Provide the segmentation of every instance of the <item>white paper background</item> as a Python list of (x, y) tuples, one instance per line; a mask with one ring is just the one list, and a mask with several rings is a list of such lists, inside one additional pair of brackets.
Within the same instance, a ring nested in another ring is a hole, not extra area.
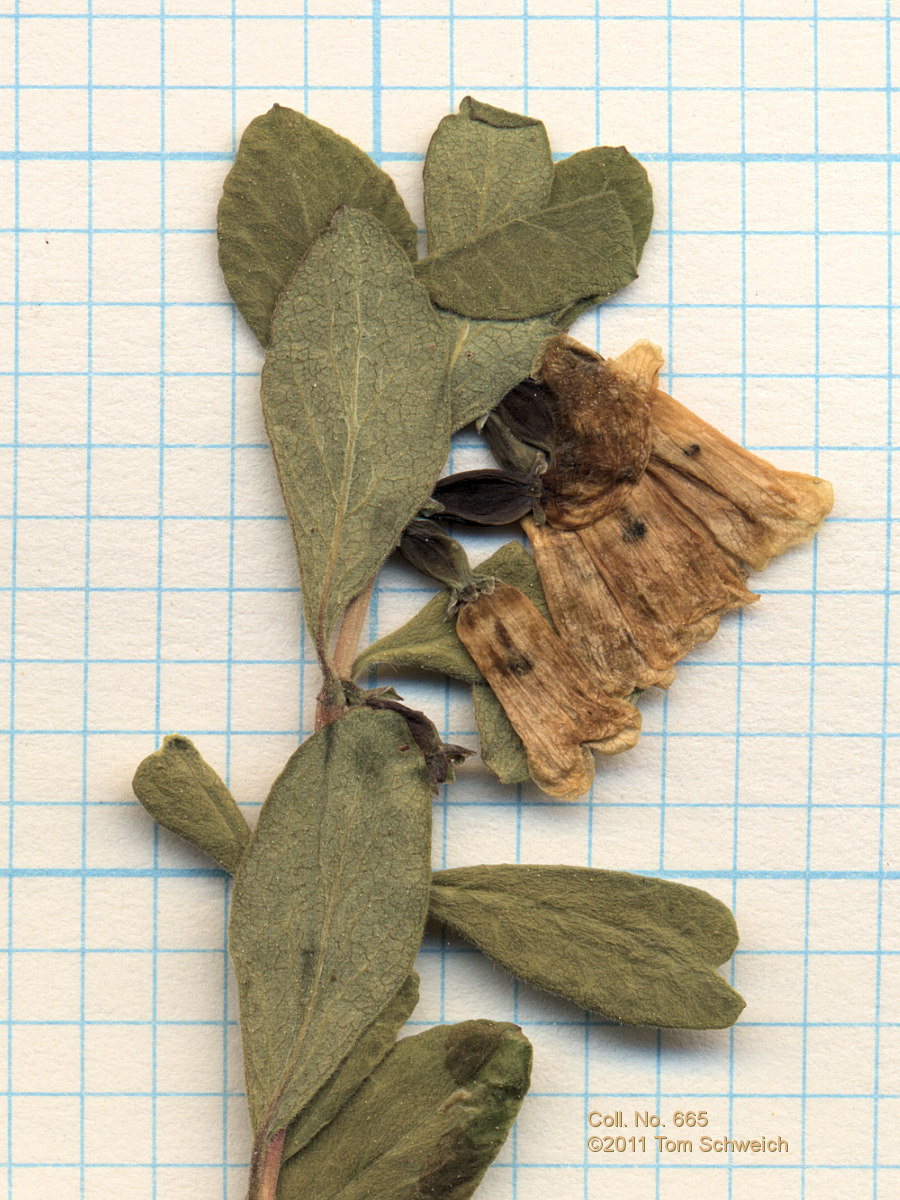
[[(591, 800), (569, 806), (501, 788), (473, 761), (435, 805), (435, 866), (490, 861), (565, 862), (660, 873), (704, 886), (734, 907), (743, 938), (730, 975), (749, 1003), (733, 1032), (687, 1034), (617, 1029), (515, 983), (459, 943), (425, 942), (415, 1027), (480, 1015), (519, 1021), (535, 1045), (534, 1085), (513, 1135), (479, 1192), (486, 1200), (574, 1197), (849, 1200), (896, 1195), (900, 1148), (900, 890), (897, 869), (897, 580), (892, 558), (892, 240), (896, 157), (891, 125), (893, 20), (890, 0), (672, 0), (110, 0), (3, 0), (0, 4), (0, 571), (0, 755), (8, 756), (9, 795), (0, 825), (10, 929), (3, 987), (1, 1184), (15, 1199), (243, 1197), (248, 1149), (234, 987), (225, 959), (226, 880), (197, 854), (153, 826), (129, 793), (134, 765), (174, 728), (192, 736), (253, 819), (270, 782), (311, 722), (317, 674), (302, 638), (295, 566), (257, 403), (258, 348), (234, 312), (218, 273), (213, 228), (221, 182), (244, 124), (276, 101), (302, 109), (367, 148), (395, 177), (421, 226), (420, 162), (435, 123), (467, 94), (543, 118), (558, 156), (598, 143), (625, 144), (648, 165), (658, 206), (639, 281), (575, 332), (610, 354), (645, 335), (665, 346), (669, 391), (783, 467), (819, 472), (835, 482), (836, 512), (816, 544), (792, 551), (754, 582), (763, 599), (688, 658), (669, 694), (643, 700), (644, 734), (636, 751), (600, 767)], [(706, 1109), (714, 1137), (785, 1137), (790, 1150), (776, 1155), (590, 1153), (589, 1112), (660, 1113)], [(456, 740), (476, 745), (466, 692), (420, 677), (401, 688)], [(414, 612), (430, 592), (422, 579), (389, 565), (372, 609), (371, 637)], [(457, 470), (480, 460), (469, 433), (453, 451)], [(504, 539), (481, 538), (476, 558)]]

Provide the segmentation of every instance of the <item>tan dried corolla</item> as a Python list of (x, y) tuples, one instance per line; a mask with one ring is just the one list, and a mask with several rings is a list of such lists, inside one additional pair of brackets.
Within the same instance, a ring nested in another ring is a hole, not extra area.
[[(715, 634), (722, 614), (758, 599), (745, 585), (749, 569), (761, 569), (775, 556), (813, 536), (831, 508), (834, 494), (826, 480), (781, 470), (743, 449), (657, 388), (662, 354), (653, 344), (642, 340), (614, 361), (594, 360), (598, 391), (636, 409), (632, 423), (620, 414), (614, 427), (632, 430), (631, 445), (640, 446), (636, 431), (648, 410), (650, 445), (645, 465), (632, 481), (601, 474), (591, 504), (598, 511), (605, 496), (612, 506), (599, 520), (584, 521), (586, 506), (577, 494), (560, 515), (547, 505), (545, 526), (526, 517), (522, 522), (532, 543), (547, 602), (561, 638), (598, 674), (608, 692), (621, 697), (652, 685), (667, 686), (674, 678), (674, 664), (694, 646)], [(552, 344), (549, 369), (555, 381), (560, 378), (559, 358), (569, 358), (573, 373), (586, 358), (567, 337)], [(597, 458), (596, 448), (609, 442), (608, 436), (586, 432), (586, 462)], [(582, 377), (580, 394), (590, 390)]]
[(638, 710), (630, 703), (608, 696), (595, 677), (562, 641), (534, 605), (520, 590), (497, 580), (493, 591), (461, 604), (457, 619), (457, 634), (502, 705), (524, 745), (532, 778), (548, 794), (569, 799), (587, 793), (593, 780), (594, 764), (589, 747), (609, 756), (633, 747), (639, 736), (641, 720)]

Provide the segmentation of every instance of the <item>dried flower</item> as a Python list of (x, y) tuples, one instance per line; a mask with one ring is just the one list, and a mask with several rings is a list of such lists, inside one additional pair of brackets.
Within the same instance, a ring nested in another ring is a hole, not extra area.
[(832, 487), (824, 480), (778, 469), (734, 443), (656, 387), (662, 355), (650, 342), (639, 342), (616, 360), (594, 366), (599, 376), (631, 379), (634, 404), (651, 413), (650, 453), (643, 473), (626, 491), (615, 509), (600, 519), (574, 528), (564, 512), (564, 527), (548, 507), (548, 526), (526, 519), (522, 522), (532, 543), (548, 605), (561, 638), (599, 675), (606, 689), (619, 697), (652, 685), (667, 687), (674, 677), (674, 664), (694, 646), (715, 634), (722, 614), (758, 599), (745, 585), (749, 568), (762, 569), (772, 557), (813, 536), (833, 503)]
[(498, 581), (493, 591), (461, 606), (457, 622), (457, 633), (501, 703), (526, 749), (531, 776), (547, 794), (567, 798), (583, 795), (590, 787), (595, 772), (589, 746), (604, 754), (616, 754), (635, 745), (642, 721), (636, 707), (606, 694), (594, 676), (556, 634), (529, 599), (516, 588)]

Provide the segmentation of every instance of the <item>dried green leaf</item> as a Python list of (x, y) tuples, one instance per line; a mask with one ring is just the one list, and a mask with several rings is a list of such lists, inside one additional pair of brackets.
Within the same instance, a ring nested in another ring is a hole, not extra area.
[(632, 226), (614, 191), (601, 193), (549, 207), (528, 217), (513, 219), (419, 261), (414, 269), (419, 280), (424, 283), (435, 305), (474, 318), (505, 320), (536, 317), (563, 309), (586, 296), (608, 297), (637, 277)]
[(724, 1028), (734, 1023), (745, 1003), (714, 970), (732, 955), (739, 939), (733, 917), (726, 906), (702, 890), (669, 881), (619, 872), (564, 866), (490, 865), (434, 872), (429, 912), (521, 979), (623, 1023), (679, 1028)]
[(278, 1200), (426, 1200), (464, 1200), (471, 1196), (507, 1136), (529, 1085), (532, 1053), (530, 1044), (516, 1025), (479, 1020), (449, 1026), (439, 1026), (400, 1041), (327, 1127), (299, 1154), (283, 1164), (277, 1191)]
[(554, 172), (549, 142), (542, 122), (487, 105), (467, 97), (461, 102), (459, 113), (442, 119), (429, 144), (424, 167), (425, 211), (429, 253), (439, 253), (513, 219), (540, 212), (547, 204)]
[[(601, 196), (614, 192), (631, 223), (635, 250), (635, 265), (639, 262), (652, 225), (653, 209), (652, 191), (645, 168), (623, 147), (593, 147), (555, 163), (550, 203), (557, 204), (588, 196)], [(564, 328), (569, 326), (585, 311), (608, 297), (601, 294), (585, 296), (556, 316), (557, 325)]]
[(141, 762), (133, 779), (133, 789), (140, 802), (159, 824), (190, 842), (209, 855), (230, 873), (235, 871), (250, 841), (252, 831), (223, 781), (203, 759), (190, 740), (180, 735), (170, 735), (164, 739), (162, 747)]
[(238, 979), (248, 1101), (258, 1149), (293, 1119), (332, 1075), (409, 974), (420, 941), (428, 900), (432, 792), (423, 761), (400, 715), (357, 706), (315, 734), (296, 751), (275, 783), (261, 812), (256, 832), (236, 877), (230, 927), (230, 947)]
[(474, 320), (439, 310), (450, 344), (450, 380), (449, 384), (452, 430), (456, 430), (490, 411), (517, 382), (529, 375), (542, 353), (544, 345), (558, 331), (554, 321), (544, 317), (516, 321)]
[[(457, 636), (455, 622), (447, 619), (448, 608), (452, 600), (451, 591), (445, 590), (434, 596), (419, 613), (398, 630), (385, 636), (362, 652), (352, 667), (353, 679), (368, 667), (379, 663), (396, 668), (411, 667), (435, 671), (472, 683), (484, 682), (480, 672)], [(475, 568), (476, 576), (495, 577), (522, 590), (549, 620), (548, 613), (534, 560), (518, 542), (509, 542)]]
[(338, 615), (368, 583), (397, 542), (402, 531), (428, 497), (449, 451), (449, 414), (446, 395), (446, 343), (441, 325), (401, 250), (373, 216), (342, 208), (297, 270), (279, 301), (262, 378), (263, 408), (297, 549), (307, 622), (316, 644), (326, 646)]
[(361, 1035), (335, 1073), (319, 1090), (288, 1127), (283, 1146), (282, 1159), (287, 1159), (302, 1149), (323, 1127), (329, 1123), (396, 1043), (397, 1035), (412, 1013), (419, 999), (419, 978), (416, 972), (412, 971), (393, 997)]
[(279, 296), (302, 258), (341, 204), (369, 212), (380, 221), (412, 261), (417, 257), (417, 231), (391, 179), (362, 151), (351, 142), (300, 113), (276, 104), (269, 112), (253, 120), (243, 134), (233, 166), (226, 179), (218, 213), (219, 261), (228, 287), (238, 307), (262, 345), (267, 344), (272, 314)]
[(652, 227), (653, 209), (652, 190), (646, 168), (623, 147), (600, 146), (579, 152), (559, 161), (554, 165), (550, 201), (551, 205), (567, 202), (586, 196), (600, 194), (610, 190), (614, 191), (632, 226), (636, 261), (639, 262)]
[(472, 692), (475, 718), (480, 738), (482, 760), (503, 784), (514, 785), (531, 781), (526, 751), (523, 742), (513, 727), (503, 707), (488, 684), (482, 682), (472, 684)]

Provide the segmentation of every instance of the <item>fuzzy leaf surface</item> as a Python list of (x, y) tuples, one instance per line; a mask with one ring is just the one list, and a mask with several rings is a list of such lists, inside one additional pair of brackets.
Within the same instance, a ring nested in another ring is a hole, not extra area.
[(356, 707), (312, 736), (291, 757), (262, 808), (255, 835), (236, 875), (230, 925), (230, 947), (238, 980), (248, 1102), (257, 1145), (264, 1145), (293, 1119), (331, 1076), (408, 976), (420, 942), (428, 900), (431, 817), (431, 789), (422, 756), (411, 741), (405, 721), (395, 713)]
[(475, 719), (480, 738), (482, 760), (502, 783), (512, 785), (531, 781), (526, 750), (522, 741), (490, 686), (484, 682), (472, 684), (472, 691)]
[(263, 409), (297, 550), (307, 623), (315, 641), (327, 643), (338, 615), (368, 583), (397, 542), (402, 531), (428, 497), (449, 451), (449, 411), (446, 394), (446, 342), (441, 322), (412, 273), (406, 257), (377, 220), (365, 213), (342, 208), (296, 271), (278, 304), (262, 377)]
[(328, 1126), (300, 1153), (284, 1163), (278, 1183), (277, 1200), (401, 1200), (463, 1200), (472, 1195), (487, 1168), (503, 1144), (529, 1085), (532, 1054), (531, 1045), (516, 1025), (476, 1019), (451, 1026), (439, 1026), (400, 1041)]
[(394, 996), (364, 1031), (332, 1077), (327, 1080), (288, 1127), (281, 1158), (285, 1160), (302, 1149), (338, 1112), (396, 1043), (397, 1035), (410, 1016), (419, 999), (419, 978), (416, 972), (412, 971)]
[[(561, 203), (583, 197), (594, 196), (600, 204), (610, 192), (614, 193), (631, 223), (635, 252), (635, 265), (639, 262), (652, 225), (653, 209), (652, 191), (646, 170), (624, 147), (596, 147), (576, 153), (554, 164), (550, 204)], [(556, 316), (557, 325), (567, 328), (582, 313), (608, 297), (602, 294), (585, 296)]]
[(412, 261), (417, 255), (417, 231), (393, 182), (358, 146), (291, 108), (277, 105), (252, 121), (243, 134), (232, 169), (227, 176), (218, 212), (219, 261), (227, 286), (244, 318), (263, 345), (267, 345), (272, 314), (279, 296), (312, 243), (327, 226), (335, 210), (343, 204), (369, 212), (380, 221)]
[[(446, 617), (451, 593), (445, 590), (432, 597), (418, 614), (399, 629), (378, 640), (359, 655), (352, 669), (353, 679), (370, 666), (381, 664), (400, 669), (410, 667), (435, 671), (472, 683), (484, 683), (483, 677), (457, 635), (455, 621)], [(520, 589), (535, 603), (546, 617), (548, 613), (534, 559), (518, 542), (508, 542), (474, 569), (476, 576), (495, 577)]]
[(554, 171), (549, 142), (542, 122), (490, 106), (467, 97), (461, 102), (459, 113), (442, 118), (429, 144), (424, 167), (425, 212), (429, 254), (439, 253), (512, 219), (537, 213), (547, 206)]
[(438, 309), (446, 331), (450, 348), (450, 371), (449, 394), (451, 410), (451, 428), (455, 431), (495, 407), (509, 390), (530, 374), (546, 342), (558, 333), (556, 323), (544, 317), (515, 321), (475, 320)]
[(416, 277), (426, 285), (434, 304), (464, 316), (501, 320), (529, 318), (563, 309), (586, 296), (608, 297), (634, 279), (637, 275), (631, 222), (612, 190), (603, 193), (602, 203), (594, 195), (551, 206), (529, 216), (515, 218), (417, 262)]
[(162, 747), (141, 762), (133, 779), (133, 790), (144, 807), (158, 823), (198, 847), (230, 873), (235, 871), (251, 839), (250, 828), (227, 787), (217, 774), (203, 759), (190, 740), (179, 734), (165, 737)]
[(724, 904), (699, 889), (665, 880), (618, 872), (566, 866), (489, 865), (434, 872), (429, 912), (521, 979), (625, 1024), (697, 1029), (724, 1028), (734, 1023), (745, 1003), (714, 970), (731, 956), (739, 940), (733, 916)]
[(653, 209), (652, 191), (646, 168), (623, 147), (600, 146), (581, 151), (555, 163), (549, 204), (559, 204), (590, 195), (600, 196), (609, 190), (614, 192), (631, 223), (635, 249), (635, 259), (639, 262), (652, 227)]

